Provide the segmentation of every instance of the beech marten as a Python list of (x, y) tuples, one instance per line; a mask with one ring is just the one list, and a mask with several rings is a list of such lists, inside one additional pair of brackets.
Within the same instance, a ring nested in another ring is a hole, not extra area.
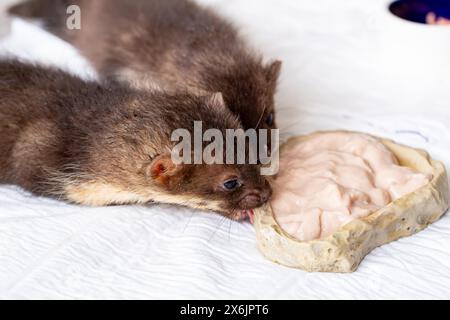
[(219, 93), (203, 97), (185, 93), (171, 94), (158, 91), (141, 91), (121, 85), (85, 81), (56, 69), (45, 68), (26, 64), (16, 61), (2, 61), (0, 68), (0, 183), (18, 185), (35, 194), (52, 197), (79, 204), (96, 206), (154, 202), (170, 203), (219, 212), (233, 219), (243, 219), (247, 210), (260, 206), (269, 200), (271, 189), (268, 181), (260, 175), (258, 165), (176, 164), (172, 162), (170, 151), (176, 142), (171, 142), (171, 134), (177, 127), (192, 130), (194, 121), (202, 121), (203, 129), (216, 128), (222, 130), (242, 127), (240, 120), (227, 109)]
[[(11, 8), (9, 12), (20, 17), (41, 19), (46, 29), (72, 44), (85, 56), (104, 77), (123, 80), (141, 88), (161, 88), (165, 90), (173, 90), (186, 89), (197, 94), (222, 92), (226, 104), (232, 112), (239, 117), (245, 129), (272, 129), (276, 127), (275, 122), (274, 96), (281, 65), (280, 60), (264, 65), (261, 57), (249, 49), (233, 25), (212, 10), (187, 0), (29, 0)], [(71, 17), (67, 9), (73, 5), (79, 6), (80, 29), (68, 29), (67, 21)]]

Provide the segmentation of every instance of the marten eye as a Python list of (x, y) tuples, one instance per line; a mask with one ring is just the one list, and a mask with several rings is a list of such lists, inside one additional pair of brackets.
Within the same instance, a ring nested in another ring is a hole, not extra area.
[(266, 123), (268, 126), (272, 126), (274, 122), (274, 115), (275, 114), (271, 113), (266, 117)]
[(241, 184), (238, 179), (229, 179), (231, 180), (227, 180), (223, 183), (223, 187), (227, 190), (231, 191), (236, 189), (240, 187), (241, 185)]

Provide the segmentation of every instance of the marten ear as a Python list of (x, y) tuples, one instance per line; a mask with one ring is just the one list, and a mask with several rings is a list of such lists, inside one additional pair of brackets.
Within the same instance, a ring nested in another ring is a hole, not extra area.
[(279, 77), (281, 69), (282, 63), (281, 61), (277, 60), (273, 62), (267, 67), (266, 68), (266, 78), (269, 84), (275, 84)]
[(158, 156), (152, 161), (147, 170), (147, 174), (153, 181), (162, 186), (169, 186), (179, 175), (183, 166), (184, 165), (178, 165), (173, 162), (171, 158), (170, 154), (166, 155), (162, 155)]
[(206, 104), (211, 107), (216, 108), (224, 108), (226, 107), (222, 92), (217, 92), (210, 95), (205, 98), (206, 100)]

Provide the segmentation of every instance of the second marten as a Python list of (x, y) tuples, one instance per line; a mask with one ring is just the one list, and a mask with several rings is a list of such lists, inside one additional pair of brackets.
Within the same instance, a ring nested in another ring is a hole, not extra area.
[(178, 128), (192, 129), (194, 121), (202, 121), (204, 130), (215, 128), (222, 130), (241, 127), (239, 120), (225, 106), (220, 94), (199, 97), (185, 93), (169, 94), (162, 92), (143, 92), (116, 84), (109, 85), (86, 81), (58, 70), (25, 64), (15, 61), (2, 61), (0, 68), (0, 184), (16, 184), (37, 195), (47, 196), (79, 204), (96, 206), (154, 202), (170, 203), (219, 212), (233, 219), (242, 219), (246, 211), (264, 204), (271, 195), (271, 187), (261, 174), (257, 165), (238, 165), (176, 164), (172, 162), (170, 152), (175, 143), (171, 141), (171, 133)]
[[(276, 127), (275, 118), (274, 96), (281, 65), (280, 61), (264, 64), (260, 56), (254, 53), (240, 36), (232, 24), (212, 10), (191, 0), (29, 0), (12, 7), (10, 13), (23, 17), (41, 19), (46, 29), (74, 45), (83, 55), (89, 59), (102, 76), (130, 82), (139, 87), (158, 87), (168, 90), (186, 89), (195, 93), (207, 93), (222, 92), (226, 103), (230, 110), (239, 117), (245, 129), (272, 129)], [(79, 7), (80, 28), (68, 28), (67, 23), (69, 17), (68, 8), (74, 5)]]

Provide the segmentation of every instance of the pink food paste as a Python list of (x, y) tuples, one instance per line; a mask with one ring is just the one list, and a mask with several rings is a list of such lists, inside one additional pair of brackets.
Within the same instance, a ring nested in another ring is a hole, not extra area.
[(276, 220), (283, 230), (299, 240), (306, 241), (325, 237), (337, 231), (340, 227), (356, 218), (364, 217), (395, 200), (425, 185), (431, 180), (431, 176), (400, 165), (392, 152), (376, 138), (363, 134), (340, 132), (320, 134), (313, 136), (285, 151), (280, 161), (280, 170), (274, 186), (274, 195), (271, 204)]

